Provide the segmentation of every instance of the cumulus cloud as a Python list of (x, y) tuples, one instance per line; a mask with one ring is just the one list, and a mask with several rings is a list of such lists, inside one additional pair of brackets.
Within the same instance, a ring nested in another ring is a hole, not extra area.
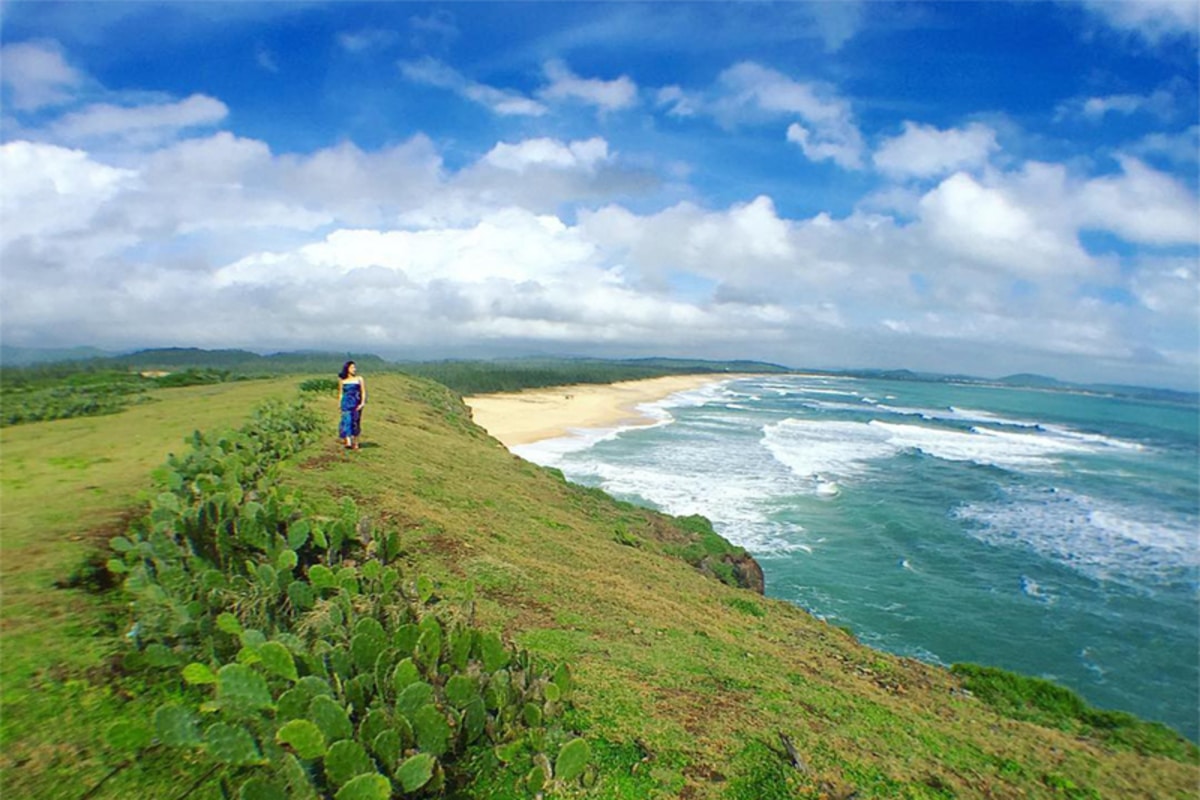
[(469, 79), (453, 68), (435, 59), (428, 57), (422, 60), (401, 62), (399, 66), (403, 75), (410, 81), (452, 91), (466, 99), (484, 106), (501, 116), (539, 116), (548, 112), (544, 105), (517, 92), (492, 87)]
[[(1181, 143), (1147, 139), (1120, 156), (1110, 174), (1083, 173), (1084, 166), (1033, 162), (1003, 169), (994, 128), (978, 123), (944, 129), (910, 120), (870, 156), (879, 173), (898, 182), (842, 217), (823, 212), (791, 217), (767, 193), (713, 207), (655, 195), (670, 168), (661, 162), (635, 167), (604, 138), (511, 138), (484, 148), (466, 163), (448, 168), (437, 143), (422, 135), (374, 150), (347, 142), (306, 153), (278, 153), (257, 139), (203, 130), (223, 122), (229, 110), (213, 97), (88, 105), (38, 130), (38, 141), (15, 140), (0, 146), (0, 252), (4, 265), (0, 318), (9, 341), (120, 346), (174, 341), (205, 346), (324, 347), (352, 344), (392, 354), (404, 348), (510, 341), (665, 348), (745, 355), (799, 363), (860, 347), (994, 347), (1065, 358), (1154, 349), (1172, 365), (1195, 363), (1182, 339), (1195, 329), (1195, 261), (1180, 257), (1130, 260), (1087, 252), (1080, 235), (1094, 230), (1153, 247), (1196, 247), (1199, 210), (1194, 190), (1146, 160)], [(850, 105), (829, 86), (799, 81), (750, 61), (732, 66), (706, 91), (661, 88), (657, 101), (671, 114), (710, 117), (727, 126), (779, 125), (810, 159), (862, 168), (868, 157)], [(434, 59), (400, 65), (408, 79), (448, 89), (502, 114), (548, 113), (551, 103), (574, 100), (612, 111), (637, 102), (637, 87), (628, 79), (592, 82), (560, 66), (537, 99), (479, 84)], [(96, 143), (114, 139), (140, 145), (115, 157)], [(353, 315), (331, 298), (353, 298)]]
[(1025, 276), (1036, 276), (1056, 270), (1076, 270), (1087, 264), (1087, 259), (1070, 231), (1049, 225), (1002, 188), (985, 186), (969, 175), (960, 172), (949, 177), (923, 197), (919, 203), (920, 225), (936, 243), (958, 256), (987, 265), (996, 270), (1012, 271)]
[(7, 244), (26, 237), (46, 239), (63, 234), (87, 229), (107, 202), (136, 179), (136, 172), (108, 166), (93, 160), (83, 151), (23, 141), (0, 144), (0, 174), (4, 174), (4, 190), (0, 195), (0, 236)]
[(623, 75), (611, 80), (580, 77), (570, 70), (566, 64), (559, 60), (552, 60), (545, 63), (544, 72), (549, 84), (538, 93), (545, 99), (555, 101), (573, 100), (594, 106), (602, 112), (609, 112), (630, 108), (637, 103), (638, 92), (636, 84), (628, 77)]
[[(1119, 174), (1091, 180), (1073, 179), (1057, 165), (1029, 165), (1017, 172), (954, 173), (922, 196), (908, 225), (882, 214), (787, 219), (767, 196), (713, 210), (686, 202), (646, 214), (615, 204), (578, 212), (574, 225), (549, 211), (531, 212), (512, 184), (547, 186), (545, 176), (590, 183), (612, 167), (614, 157), (604, 140), (530, 140), (499, 144), (457, 173), (447, 172), (431, 142), (420, 137), (388, 150), (369, 152), (348, 144), (306, 155), (274, 154), (264, 143), (222, 134), (176, 143), (147, 156), (135, 169), (109, 167), (79, 150), (25, 142), (8, 143), (1, 152), (5, 173), (23, 176), (4, 196), (5, 326), (19, 337), (51, 337), (44, 320), (65, 314), (74, 320), (72, 334), (106, 342), (137, 334), (161, 341), (162, 331), (208, 346), (257, 342), (285, 348), (352, 341), (384, 348), (517, 338), (529, 341), (697, 346), (737, 341), (765, 343), (834, 335), (855, 340), (876, 329), (947, 341), (1004, 342), (1063, 353), (1093, 353), (1119, 346), (1120, 338), (1102, 311), (1072, 299), (1081, 279), (1120, 286), (1149, 311), (1187, 313), (1179, 288), (1195, 276), (1186, 262), (1159, 265), (1126, 278), (1081, 251), (1076, 234), (1085, 221), (1163, 238), (1133, 212), (1179, 202), (1178, 190), (1140, 162), (1127, 161)], [(321, 298), (355, 296), (353, 321)], [(191, 241), (186, 258), (167, 256), (182, 236)], [(71, 274), (69, 291), (44, 279), (50, 274)], [(1017, 305), (1005, 298), (1021, 280), (1028, 288)], [(432, 214), (439, 203), (459, 204), (456, 214)]]
[(990, 156), (999, 149), (995, 131), (983, 124), (973, 123), (961, 129), (940, 130), (935, 127), (906, 121), (902, 135), (883, 141), (872, 158), (877, 169), (893, 178), (931, 178), (961, 170), (972, 171), (985, 166)]
[(86, 82), (86, 76), (68, 64), (57, 43), (36, 41), (11, 44), (0, 47), (0, 81), (9, 94), (11, 106), (21, 111), (32, 111), (69, 102)]

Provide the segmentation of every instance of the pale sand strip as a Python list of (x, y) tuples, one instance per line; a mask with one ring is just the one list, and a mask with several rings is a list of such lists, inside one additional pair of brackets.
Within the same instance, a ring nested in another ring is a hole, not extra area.
[(669, 376), (607, 384), (583, 384), (527, 390), (517, 393), (505, 393), (469, 396), (465, 398), (475, 422), (508, 447), (570, 435), (573, 429), (604, 428), (652, 424), (654, 420), (638, 412), (635, 406), (661, 400), (673, 394), (745, 376), (739, 374), (712, 373), (708, 374)]

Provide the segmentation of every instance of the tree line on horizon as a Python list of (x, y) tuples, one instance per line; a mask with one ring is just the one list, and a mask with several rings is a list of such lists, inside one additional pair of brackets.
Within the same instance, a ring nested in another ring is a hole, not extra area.
[(387, 361), (377, 355), (323, 352), (278, 353), (265, 356), (243, 350), (207, 350), (192, 348), (170, 348), (139, 351), (131, 354), (18, 365), (0, 364), (0, 426), (74, 417), (117, 413), (133, 404), (152, 401), (154, 389), (294, 375), (336, 374), (347, 360), (354, 360), (364, 373), (402, 373), (435, 381), (462, 395), (493, 393), (580, 383), (609, 383), (679, 374), (750, 372), (788, 372), (786, 367), (758, 362), (657, 358), (619, 360), (542, 357), (496, 360)]

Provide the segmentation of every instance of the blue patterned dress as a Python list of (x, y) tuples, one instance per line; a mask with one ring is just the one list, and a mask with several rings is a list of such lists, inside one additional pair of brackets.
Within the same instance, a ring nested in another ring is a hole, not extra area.
[(359, 407), (362, 397), (362, 385), (358, 382), (343, 382), (340, 406), (341, 414), (339, 426), (339, 436), (343, 439), (360, 435), (361, 421), (361, 411)]

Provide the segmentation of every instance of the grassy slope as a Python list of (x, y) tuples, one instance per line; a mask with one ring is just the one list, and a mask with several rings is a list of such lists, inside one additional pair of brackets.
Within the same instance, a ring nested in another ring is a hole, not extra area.
[[(682, 536), (668, 519), (577, 487), (515, 457), (471, 423), (467, 409), (441, 386), (396, 376), (373, 377), (362, 452), (346, 454), (330, 436), (287, 473), (319, 508), (350, 494), (377, 525), (404, 530), (405, 562), (435, 579), (444, 597), (460, 601), (474, 584), (478, 622), (500, 628), (533, 653), (572, 662), (580, 685), (578, 722), (595, 745), (601, 768), (596, 797), (788, 797), (792, 796), (925, 797), (1193, 797), (1200, 774), (1194, 766), (1107, 750), (1063, 733), (1005, 719), (959, 691), (956, 679), (943, 670), (876, 652), (785, 603), (729, 588), (658, 552)], [(30, 425), (1, 431), (3, 450), (3, 661), (2, 760), (6, 796), (79, 797), (121, 762), (102, 745), (102, 731), (117, 714), (150, 706), (134, 680), (115, 680), (103, 667), (115, 647), (102, 602), (80, 592), (49, 590), (92, 547), (87, 531), (113, 525), (149, 484), (148, 475), (191, 429), (240, 424), (260, 397), (295, 389), (295, 379), (163, 391), (163, 400), (116, 416)], [(202, 767), (152, 758), (119, 772), (93, 796), (179, 796)], [(797, 771), (782, 758), (778, 733), (788, 736), (806, 765)], [(205, 784), (193, 797), (215, 796), (215, 787)]]
[[(54, 588), (123, 528), (123, 522), (151, 486), (150, 475), (191, 431), (240, 426), (255, 405), (270, 396), (294, 397), (296, 380), (178, 388), (153, 393), (158, 401), (136, 406), (120, 414), (17, 426), (0, 430), (0, 697), (4, 703), (0, 721), (0, 797), (79, 798), (124, 761), (104, 747), (103, 732), (123, 712), (152, 713), (157, 700), (135, 680), (116, 680), (114, 665), (119, 649), (117, 594), (100, 599), (85, 592)], [(145, 767), (151, 774), (127, 768), (106, 782), (97, 797), (178, 796), (180, 791), (148, 791), (147, 779), (177, 789), (181, 779), (190, 782), (194, 767), (152, 755)]]

